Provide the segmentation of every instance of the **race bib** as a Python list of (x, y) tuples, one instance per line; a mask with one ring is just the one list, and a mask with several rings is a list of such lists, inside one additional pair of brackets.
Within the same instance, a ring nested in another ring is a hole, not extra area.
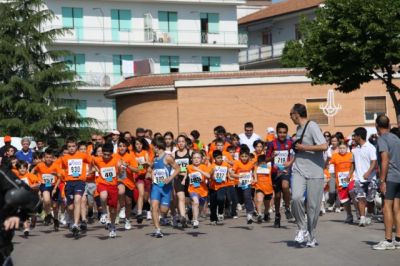
[(51, 187), (54, 182), (55, 178), (54, 175), (50, 174), (42, 174), (42, 178), (45, 185), (45, 187)]
[(339, 186), (346, 187), (347, 187), (349, 182), (346, 181), (346, 180), (349, 176), (349, 172), (338, 172), (338, 180)]
[(180, 169), (180, 172), (185, 172), (187, 171), (187, 167), (189, 164), (189, 160), (188, 158), (185, 158), (181, 159), (176, 159), (175, 162), (179, 165)]
[(256, 173), (258, 174), (262, 174), (266, 175), (270, 174), (270, 168), (268, 167), (258, 167)]
[(289, 155), (289, 151), (287, 150), (283, 151), (275, 151), (274, 163), (278, 165), (282, 165), (282, 164), (286, 163)]
[(168, 175), (167, 170), (165, 169), (154, 169), (153, 172), (153, 183), (156, 184), (164, 183), (164, 180), (167, 179)]
[(115, 167), (105, 167), (100, 169), (101, 176), (108, 182), (112, 182), (114, 177), (116, 177), (116, 171)]
[(246, 172), (248, 173), (240, 173), (239, 182), (239, 186), (243, 188), (246, 188), (251, 184), (252, 174), (251, 172)]
[(221, 183), (226, 181), (227, 177), (228, 169), (227, 167), (216, 167), (214, 171), (214, 176), (217, 182), (217, 183)]
[(201, 182), (202, 182), (202, 176), (200, 172), (194, 172), (190, 174), (189, 175), (190, 184), (194, 186), (195, 187), (199, 187)]
[(77, 178), (82, 174), (83, 160), (81, 159), (71, 159), (69, 160), (68, 161), (68, 175), (72, 176), (76, 178)]
[(143, 157), (136, 157), (136, 160), (139, 165), (141, 165), (145, 163), (145, 158)]
[(127, 178), (127, 175), (126, 166), (121, 166), (121, 170), (119, 174), (119, 179), (120, 179), (122, 180)]

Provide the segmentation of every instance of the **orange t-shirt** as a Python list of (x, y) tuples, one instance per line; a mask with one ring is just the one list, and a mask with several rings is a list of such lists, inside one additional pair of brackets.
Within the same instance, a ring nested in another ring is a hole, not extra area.
[(268, 165), (263, 165), (268, 167), (255, 166), (255, 173), (257, 177), (257, 181), (254, 186), (256, 190), (260, 190), (266, 195), (273, 194), (273, 188), (271, 176), (271, 166), (270, 162)]
[(254, 166), (253, 162), (250, 161), (245, 164), (242, 161), (238, 160), (240, 161), (235, 161), (234, 165), (232, 168), (235, 174), (241, 175), (242, 177), (238, 179), (235, 179), (235, 185), (239, 185), (240, 181), (243, 185), (244, 182), (248, 182), (244, 180), (249, 180), (249, 177), (251, 181), (251, 179), (254, 168)]
[(44, 162), (40, 162), (34, 169), (35, 173), (37, 173), (38, 181), (42, 184), (49, 184), (54, 185), (58, 180), (58, 175), (60, 175), (61, 171), (60, 167), (55, 163), (54, 162), (49, 166), (47, 166)]
[[(210, 179), (210, 188), (217, 191), (221, 188), (228, 186), (228, 184), (232, 184), (232, 181), (229, 180), (229, 169), (231, 166), (226, 162), (222, 162), (221, 166), (214, 163), (210, 166), (210, 170), (214, 169), (214, 172)], [(223, 182), (218, 183), (215, 179), (219, 179)]]
[[(209, 149), (208, 155), (211, 159), (212, 158), (212, 154), (215, 149), (216, 151), (216, 143), (214, 141), (210, 144)], [(224, 143), (223, 151), (227, 151), (227, 148), (231, 145), (227, 142)]]
[(87, 154), (79, 152), (74, 153), (73, 155), (69, 154), (63, 155), (61, 158), (61, 168), (63, 169), (65, 181), (86, 181), (86, 178), (87, 168), (85, 164), (90, 164), (91, 160), (89, 156)]
[(102, 157), (96, 157), (93, 162), (96, 167), (98, 168), (99, 172), (99, 176), (96, 180), (99, 184), (112, 185), (118, 186), (118, 177), (119, 173), (118, 168), (118, 161), (115, 155), (116, 154), (113, 154), (111, 159), (107, 162), (104, 161)]
[(353, 163), (353, 156), (351, 152), (347, 152), (346, 154), (342, 155), (338, 153), (333, 154), (330, 163), (334, 164), (335, 170), (336, 182), (337, 186), (341, 188), (343, 184), (345, 178), (348, 178), (349, 176), (350, 169)]
[[(138, 166), (140, 170), (138, 173), (139, 176), (141, 176), (145, 175), (147, 171), (147, 167), (143, 166), (144, 162), (149, 163), (149, 161), (147, 161), (147, 159), (150, 160), (148, 152), (145, 150), (140, 151), (142, 152), (134, 152), (134, 158), (136, 159)], [(140, 169), (141, 168), (143, 169)]]
[[(119, 177), (119, 181), (120, 181), (127, 187), (131, 190), (135, 189), (136, 187), (134, 181), (134, 177), (137, 175), (128, 168), (126, 168), (126, 176), (122, 176), (125, 174), (121, 173), (120, 173)], [(122, 155), (118, 153), (114, 155), (117, 160), (121, 160), (131, 167), (137, 168), (138, 164), (136, 160), (133, 156), (132, 153), (126, 153)]]
[[(194, 170), (194, 166), (190, 164), (187, 168), (188, 175), (189, 181), (189, 187), (188, 189), (189, 193), (195, 193), (199, 195), (201, 197), (207, 197), (208, 193), (208, 189), (206, 183), (206, 177), (203, 175), (198, 171)], [(197, 167), (201, 170), (205, 172), (209, 172), (209, 168), (205, 165), (201, 164)], [(198, 183), (198, 187), (194, 187), (197, 185)]]
[(37, 176), (33, 174), (28, 172), (24, 175), (22, 175), (18, 172), (16, 173), (15, 173), (17, 177), (31, 187), (34, 185), (39, 183), (39, 180)]

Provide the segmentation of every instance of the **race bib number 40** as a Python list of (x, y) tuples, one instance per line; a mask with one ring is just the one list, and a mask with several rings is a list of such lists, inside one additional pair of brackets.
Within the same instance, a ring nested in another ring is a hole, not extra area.
[(68, 160), (68, 175), (75, 177), (79, 177), (82, 173), (83, 161), (82, 159), (72, 159)]
[(164, 180), (167, 179), (168, 175), (167, 170), (163, 169), (154, 169), (153, 172), (153, 183), (157, 184), (162, 183), (164, 183)]
[(285, 150), (287, 151), (275, 151), (274, 163), (280, 165), (281, 165), (287, 162), (287, 160), (289, 155), (289, 151)]
[(252, 174), (250, 173), (241, 173), (239, 179), (239, 186), (242, 187), (246, 187), (250, 185), (252, 177)]
[(105, 168), (101, 168), (100, 173), (101, 171), (101, 176), (108, 182), (112, 182), (113, 178), (116, 177), (116, 168), (114, 167), (103, 167)]
[(227, 178), (227, 176), (228, 168), (226, 167), (216, 167), (214, 171), (214, 175), (217, 182), (222, 183), (220, 182), (225, 182)]

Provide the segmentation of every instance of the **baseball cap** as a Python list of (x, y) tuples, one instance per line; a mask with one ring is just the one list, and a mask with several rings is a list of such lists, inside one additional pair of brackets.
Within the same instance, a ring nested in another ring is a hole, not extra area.
[(274, 128), (272, 127), (268, 127), (267, 129), (267, 133), (274, 133)]
[(4, 137), (4, 142), (11, 142), (11, 136), (7, 135)]
[(120, 132), (118, 130), (114, 130), (110, 132), (112, 133), (110, 134), (116, 135), (120, 135)]

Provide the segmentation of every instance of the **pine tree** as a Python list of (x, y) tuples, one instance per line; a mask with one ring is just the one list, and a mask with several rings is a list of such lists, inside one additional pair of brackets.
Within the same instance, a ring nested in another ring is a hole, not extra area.
[(56, 37), (63, 33), (65, 29), (58, 29), (44, 30), (44, 25), (54, 19), (54, 14), (49, 10), (44, 8), (43, 0), (15, 0), (0, 3), (0, 17), (2, 21), (0, 25), (0, 135), (9, 134), (13, 136), (28, 136), (41, 137), (45, 135), (64, 137), (68, 135), (77, 135), (88, 128), (95, 120), (81, 117), (77, 110), (70, 105), (66, 106), (62, 97), (76, 91), (79, 84), (75, 79), (76, 72), (70, 70), (62, 58), (68, 54), (64, 51), (47, 50), (46, 47), (50, 47)]

